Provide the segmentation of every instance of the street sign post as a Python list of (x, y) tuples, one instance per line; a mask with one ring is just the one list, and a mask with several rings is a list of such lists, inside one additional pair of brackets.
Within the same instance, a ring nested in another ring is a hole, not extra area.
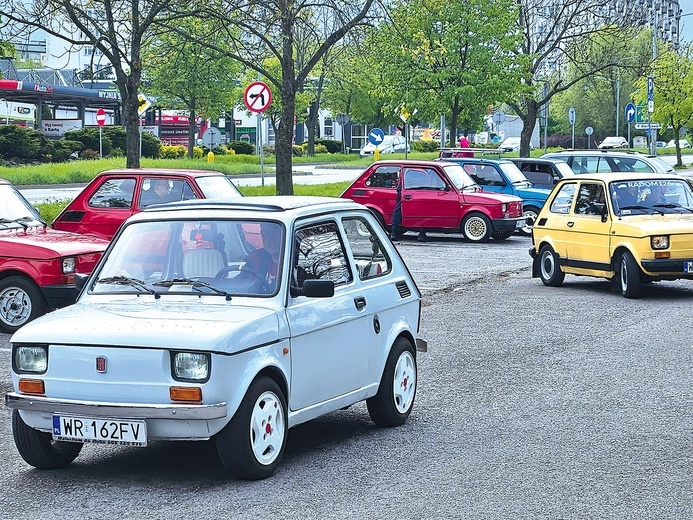
[(575, 108), (572, 105), (569, 109), (568, 116), (571, 127), (571, 146), (574, 150), (575, 146), (575, 129), (574, 131), (576, 116)]
[(102, 150), (102, 128), (105, 123), (106, 117), (106, 113), (103, 108), (99, 108), (96, 113), (96, 121), (99, 127), (99, 157), (101, 158), (103, 157)]
[(625, 119), (628, 124), (628, 143), (629, 149), (631, 146), (631, 123), (635, 121), (636, 117), (636, 113), (637, 111), (635, 105), (630, 101), (625, 108)]
[(590, 140), (591, 142), (591, 136), (593, 133), (593, 127), (589, 126), (585, 128), (585, 132), (588, 137), (588, 149), (592, 148), (591, 147)]
[(350, 117), (346, 114), (338, 114), (335, 119), (341, 128), (342, 142), (342, 153), (346, 153), (346, 145), (344, 127), (350, 122)]

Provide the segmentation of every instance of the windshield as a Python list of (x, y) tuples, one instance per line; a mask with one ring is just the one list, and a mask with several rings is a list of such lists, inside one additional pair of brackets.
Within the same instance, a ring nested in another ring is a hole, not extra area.
[(116, 240), (104, 264), (92, 280), (89, 293), (146, 293), (161, 297), (167, 294), (187, 294), (197, 296), (204, 294), (220, 296), (266, 296), (276, 294), (281, 273), (281, 256), (284, 246), (284, 228), (279, 222), (235, 219), (206, 221), (174, 220), (151, 222), (136, 222), (126, 226)]
[(615, 213), (621, 216), (651, 214), (678, 213), (693, 213), (693, 192), (688, 182), (681, 180), (663, 179), (634, 180), (614, 182), (610, 183), (610, 194)]
[(557, 161), (554, 163), (563, 178), (564, 177), (570, 176), (574, 173), (570, 166), (564, 161)]
[(657, 173), (675, 173), (674, 167), (670, 165), (661, 159), (657, 157), (649, 157), (649, 159), (656, 169)]
[(530, 186), (531, 182), (527, 179), (520, 169), (513, 163), (510, 162), (506, 163), (502, 162), (498, 163), (505, 174), (507, 178), (510, 183), (516, 186), (521, 185), (525, 185)]
[(198, 177), (196, 180), (206, 199), (214, 199), (237, 198), (243, 196), (233, 183), (225, 176), (210, 176), (208, 177)]
[(466, 173), (460, 165), (445, 165), (444, 170), (456, 188), (460, 191), (466, 188), (476, 188), (477, 186), (476, 182)]
[(33, 222), (43, 222), (40, 217), (36, 209), (31, 206), (12, 185), (6, 184), (0, 184), (0, 228), (15, 227), (22, 227), (21, 223), (26, 224)]

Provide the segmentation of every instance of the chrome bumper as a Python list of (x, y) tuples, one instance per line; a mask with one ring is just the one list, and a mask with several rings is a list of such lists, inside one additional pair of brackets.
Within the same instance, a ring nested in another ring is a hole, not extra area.
[(9, 408), (36, 412), (70, 414), (92, 417), (114, 417), (152, 419), (194, 420), (207, 420), (223, 418), (227, 415), (227, 408), (226, 403), (222, 403), (206, 405), (178, 404), (169, 404), (163, 405), (155, 404), (97, 402), (50, 398), (13, 393), (7, 393), (5, 397), (5, 406)]

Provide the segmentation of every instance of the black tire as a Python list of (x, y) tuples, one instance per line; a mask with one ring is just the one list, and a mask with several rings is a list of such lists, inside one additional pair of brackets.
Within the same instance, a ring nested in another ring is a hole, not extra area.
[(545, 245), (540, 249), (539, 256), (539, 274), (542, 281), (546, 286), (556, 287), (560, 287), (564, 281), (565, 273), (560, 268), (558, 262), (558, 256), (550, 246)]
[(618, 278), (620, 282), (620, 290), (622, 295), (626, 298), (638, 298), (642, 290), (642, 283), (640, 279), (641, 271), (636, 262), (632, 254), (628, 251), (624, 251), (619, 257), (618, 268)]
[(488, 217), (482, 213), (472, 213), (464, 217), (462, 222), (461, 231), (468, 240), (475, 242), (488, 242), (492, 235), (493, 230), (491, 222)]
[(399, 337), (395, 342), (388, 356), (380, 382), (377, 394), (366, 401), (369, 414), (374, 423), (381, 427), (389, 427), (398, 426), (404, 423), (410, 415), (414, 402), (417, 384), (417, 367), (415, 350), (410, 341), (403, 337)]
[(14, 441), (21, 456), (29, 465), (41, 469), (57, 469), (69, 466), (79, 454), (84, 444), (76, 442), (53, 441), (51, 434), (33, 429), (24, 423), (18, 410), (13, 410), (12, 425)]
[(505, 231), (503, 232), (499, 232), (493, 233), (492, 237), (493, 237), (494, 240), (498, 240), (500, 241), (508, 239), (512, 235), (514, 231)]
[(32, 281), (20, 276), (10, 276), (0, 280), (0, 330), (9, 333), (13, 333), (30, 321), (46, 313), (48, 309), (46, 301), (38, 288)]
[[(285, 396), (275, 381), (268, 377), (262, 376), (252, 382), (237, 411), (223, 430), (216, 435), (215, 442), (219, 459), (224, 468), (235, 478), (247, 480), (257, 480), (269, 477), (275, 472), (283, 457), (287, 439), (287, 408)], [(260, 431), (253, 429), (254, 424), (270, 429), (260, 435)], [(270, 442), (266, 442), (269, 437)]]
[(371, 212), (374, 217), (378, 222), (382, 228), (388, 232), (389, 228), (390, 227), (386, 226), (385, 221), (381, 214), (377, 211), (372, 209), (370, 209)]
[(522, 216), (526, 218), (525, 224), (522, 228), (518, 228), (519, 234), (526, 236), (532, 236), (532, 229), (535, 222), (540, 211), (540, 209), (533, 206), (528, 206), (523, 208), (523, 214)]

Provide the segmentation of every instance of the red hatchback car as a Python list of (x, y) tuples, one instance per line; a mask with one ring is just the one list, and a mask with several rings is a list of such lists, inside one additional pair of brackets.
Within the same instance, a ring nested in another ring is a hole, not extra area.
[(516, 229), (524, 224), (522, 213), (522, 200), (515, 196), (486, 192), (456, 163), (440, 161), (389, 160), (374, 162), (341, 196), (365, 205), (375, 214), (386, 229), (390, 228), (396, 201), (398, 184), (402, 178), (402, 224), (404, 229), (462, 233), (469, 241), (484, 242), (491, 238), (503, 240), (511, 236)]
[(51, 309), (73, 304), (79, 292), (75, 281), (78, 276), (90, 274), (97, 262), (108, 245), (108, 241), (97, 238), (54, 230), (43, 221), (34, 207), (6, 180), (0, 178), (0, 330), (10, 333), (18, 330), (21, 326)]
[(56, 218), (52, 224), (55, 229), (83, 234), (89, 234), (110, 240), (115, 234), (122, 222), (132, 215), (151, 205), (199, 198), (214, 199), (224, 199), (242, 197), (241, 193), (225, 174), (216, 171), (196, 170), (151, 169), (124, 169), (105, 171), (96, 176), (80, 193)]

